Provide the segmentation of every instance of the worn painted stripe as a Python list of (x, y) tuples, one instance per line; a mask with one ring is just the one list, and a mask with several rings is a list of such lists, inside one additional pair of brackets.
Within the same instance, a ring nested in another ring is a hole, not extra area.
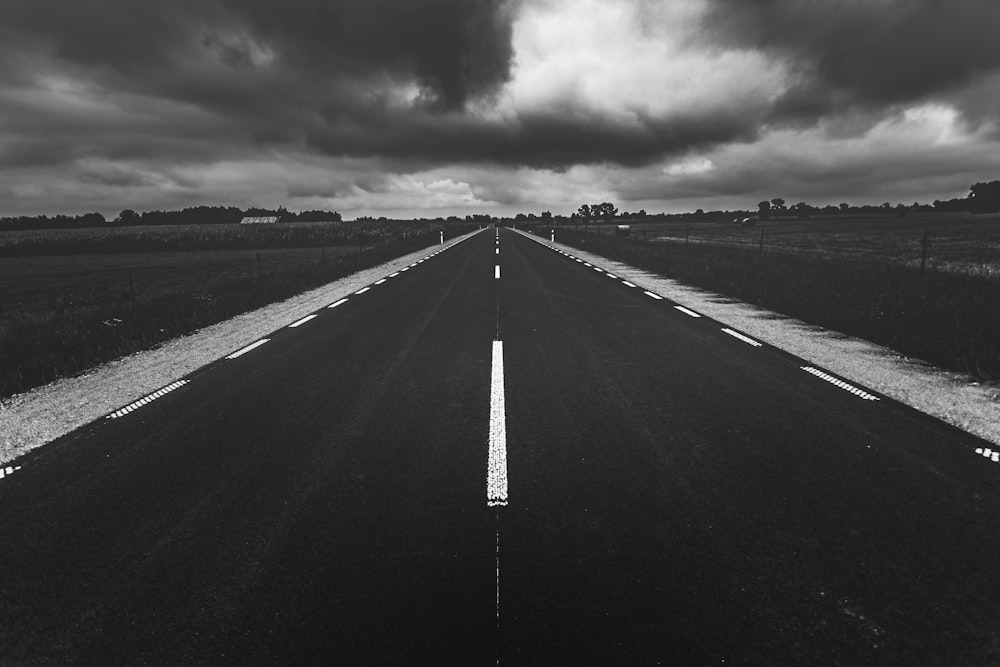
[(107, 419), (115, 419), (126, 415), (141, 407), (142, 407), (170, 392), (188, 383), (190, 380), (180, 380), (172, 383), (125, 406), (106, 416)]

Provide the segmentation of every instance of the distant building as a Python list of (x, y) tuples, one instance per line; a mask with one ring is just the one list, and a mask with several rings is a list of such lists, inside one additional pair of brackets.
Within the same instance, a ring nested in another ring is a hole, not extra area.
[(244, 216), (240, 223), (244, 225), (249, 224), (271, 224), (279, 222), (279, 216)]

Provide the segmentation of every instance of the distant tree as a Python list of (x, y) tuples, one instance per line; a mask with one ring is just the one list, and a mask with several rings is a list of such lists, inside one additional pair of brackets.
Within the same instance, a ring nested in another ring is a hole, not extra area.
[(900, 217), (904, 217), (908, 214), (908, 209), (903, 203), (898, 203), (895, 208), (896, 214)]
[(777, 197), (779, 198), (773, 198), (770, 202), (772, 211), (775, 215), (779, 215), (786, 212), (786, 203), (784, 199)]
[(584, 204), (579, 207), (577, 213), (578, 217), (586, 221), (590, 219), (592, 215), (591, 208), (588, 204)]
[(765, 200), (758, 203), (758, 215), (761, 220), (767, 220), (770, 218), (771, 210), (771, 203)]
[(970, 189), (969, 199), (970, 209), (972, 213), (981, 213), (1000, 212), (1000, 181), (992, 181), (973, 184)]
[(545, 221), (546, 222), (550, 222), (552, 219), (552, 213), (549, 211), (543, 211), (540, 215), (541, 220)]
[[(600, 218), (607, 222), (613, 220), (618, 214), (618, 208), (609, 202), (605, 202), (598, 205), (598, 209), (595, 216)], [(593, 207), (592, 212), (593, 214)]]
[(839, 205), (839, 209), (842, 213), (846, 213), (850, 210), (850, 205), (847, 203), (840, 203)]
[(799, 218), (802, 219), (811, 217), (814, 210), (812, 206), (804, 202), (800, 202), (792, 206), (790, 210)]
[(123, 209), (114, 221), (116, 224), (131, 225), (139, 224), (141, 217), (135, 210), (129, 209)]
[(79, 217), (79, 223), (85, 226), (98, 226), (107, 223), (105, 218), (101, 213), (95, 212), (93, 213), (87, 213)]

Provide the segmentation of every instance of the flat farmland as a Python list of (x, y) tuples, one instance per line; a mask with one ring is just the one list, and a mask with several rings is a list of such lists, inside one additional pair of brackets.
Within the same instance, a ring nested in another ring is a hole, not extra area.
[(0, 257), (0, 284), (5, 285), (0, 300), (0, 325), (24, 315), (41, 315), (66, 309), (121, 302), (123, 310), (131, 298), (187, 289), (209, 289), (213, 283), (300, 272), (310, 266), (321, 270), (325, 264), (335, 265), (360, 252), (357, 247), (336, 246), (327, 248), (314, 248), (138, 253), (119, 253), (88, 255), (55, 255), (24, 257)]
[[(920, 266), (924, 234), (928, 232), (927, 266), (935, 270), (978, 275), (1000, 275), (1000, 214), (976, 215), (964, 214), (912, 213), (905, 217), (895, 215), (877, 216), (852, 215), (842, 216), (820, 216), (804, 219), (782, 218), (758, 222), (754, 227), (742, 227), (729, 220), (722, 222), (705, 222), (695, 218), (685, 221), (640, 221), (629, 223), (635, 238), (662, 242), (708, 244), (759, 249), (763, 233), (764, 252), (787, 253), (832, 259), (883, 262), (914, 267)], [(613, 234), (613, 226), (601, 225), (601, 234)], [(590, 224), (589, 231), (596, 231), (597, 227)]]

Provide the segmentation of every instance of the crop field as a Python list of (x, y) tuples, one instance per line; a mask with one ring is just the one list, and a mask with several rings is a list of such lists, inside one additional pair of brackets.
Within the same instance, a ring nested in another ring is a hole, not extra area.
[[(305, 223), (248, 228), (236, 225), (139, 227), (115, 229), (17, 231), (0, 234), (0, 374), (0, 399), (134, 352), (150, 348), (175, 337), (306, 290), (437, 242), (441, 224), (393, 222), (354, 224)], [(445, 224), (446, 239), (467, 231), (467, 225)]]
[[(768, 221), (751, 228), (709, 223), (633, 224), (631, 238), (614, 237), (611, 229), (556, 229), (558, 241), (779, 312), (788, 316), (884, 345), (910, 357), (921, 359), (946, 369), (968, 373), (981, 380), (1000, 381), (1000, 216), (956, 216), (950, 218), (912, 217), (904, 219)], [(921, 270), (921, 241), (925, 230), (931, 233), (925, 269)]]

